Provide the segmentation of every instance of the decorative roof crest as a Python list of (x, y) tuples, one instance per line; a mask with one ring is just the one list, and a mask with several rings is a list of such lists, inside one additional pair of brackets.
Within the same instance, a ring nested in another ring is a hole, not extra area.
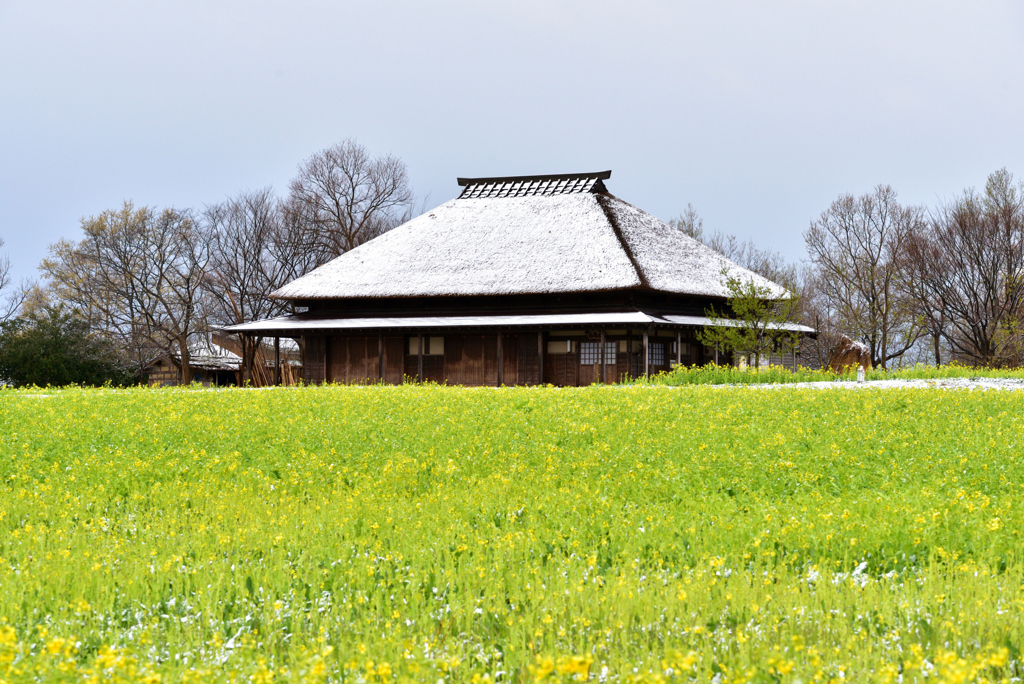
[(610, 177), (611, 170), (599, 172), (483, 178), (457, 178), (458, 184), (464, 188), (458, 199), (477, 198), (548, 196), (567, 194), (598, 193), (607, 191), (603, 181)]

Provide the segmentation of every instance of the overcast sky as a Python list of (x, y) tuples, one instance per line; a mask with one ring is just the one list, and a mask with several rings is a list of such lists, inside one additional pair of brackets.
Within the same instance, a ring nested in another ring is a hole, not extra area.
[(130, 199), (138, 205), (200, 207), (244, 190), (271, 186), (282, 194), (303, 158), (344, 138), (354, 138), (376, 153), (391, 153), (406, 161), (418, 201), (432, 207), (457, 195), (456, 176), (518, 175), (612, 169), (610, 192), (667, 221), (692, 202), (710, 230), (720, 229), (777, 249), (793, 260), (805, 257), (802, 232), (840, 193), (862, 194), (881, 182), (894, 185), (904, 202), (933, 205), (983, 181), (1000, 166), (1024, 177), (1024, 4), (1018, 0), (983, 2), (810, 1), (806, 2), (356, 2), (65, 2), (0, 0), (0, 235), (20, 277), (33, 277), (49, 242), (80, 236), (79, 220)]

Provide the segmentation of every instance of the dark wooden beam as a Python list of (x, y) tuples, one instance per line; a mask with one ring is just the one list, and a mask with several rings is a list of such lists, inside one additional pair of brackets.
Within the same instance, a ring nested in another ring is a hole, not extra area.
[(633, 372), (634, 368), (633, 363), (632, 329), (627, 328), (626, 332), (627, 338), (627, 373), (629, 377), (633, 377)]
[(379, 380), (382, 384), (384, 381), (384, 338), (383, 333), (379, 333), (378, 342), (378, 368)]
[(497, 361), (497, 386), (503, 386), (503, 336), (499, 329), (499, 331), (496, 337)]
[(275, 364), (275, 375), (274, 384), (280, 387), (282, 375), (281, 372), (280, 337), (275, 337), (274, 340)]
[(605, 381), (605, 361), (606, 363), (605, 355), (606, 333), (603, 328), (600, 333), (600, 339), (599, 346), (600, 344), (599, 361), (597, 379), (599, 383), (603, 384)]
[(649, 375), (649, 333), (646, 329), (643, 333), (643, 371), (645, 377)]
[(681, 364), (681, 354), (682, 336), (681, 331), (677, 331), (676, 338), (676, 364), (677, 366)]
[(543, 331), (538, 331), (538, 384), (544, 384), (544, 335)]
[(423, 369), (424, 339), (421, 332), (418, 336), (418, 348), (417, 371), (417, 381), (421, 383), (423, 382)]

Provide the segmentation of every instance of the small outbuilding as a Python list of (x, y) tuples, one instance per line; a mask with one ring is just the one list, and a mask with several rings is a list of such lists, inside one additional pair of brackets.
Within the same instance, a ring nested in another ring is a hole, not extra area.
[[(301, 341), (303, 378), (307, 382), (402, 383), (405, 378), (463, 385), (584, 385), (669, 370), (673, 365), (729, 362), (698, 342), (696, 332), (712, 322), (704, 314), (710, 305), (721, 308), (728, 296), (723, 273), (749, 279), (780, 297), (787, 296), (784, 288), (744, 269), (666, 223), (610, 194), (605, 184), (612, 172), (515, 177), (458, 179), (460, 196), (350, 251), (281, 288), (272, 296), (290, 301), (298, 314), (228, 327), (229, 332), (265, 338), (290, 338)], [(796, 331), (813, 332), (805, 326), (792, 326)]]
[[(241, 368), (241, 356), (208, 339), (198, 342), (189, 345), (189, 366), (192, 382), (207, 386), (231, 386), (238, 385), (239, 372)], [(180, 354), (163, 354), (150, 362), (146, 369), (149, 386), (176, 386), (181, 384), (181, 363)]]

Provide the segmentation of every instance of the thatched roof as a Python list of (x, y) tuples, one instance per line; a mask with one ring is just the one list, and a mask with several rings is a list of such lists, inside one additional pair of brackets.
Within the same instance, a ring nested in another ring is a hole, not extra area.
[(783, 288), (729, 261), (716, 252), (651, 215), (607, 193), (603, 181), (611, 172), (595, 174), (459, 180), (466, 187), (462, 195), (327, 263), (275, 292), (274, 296), (287, 299), (372, 298), (595, 292), (639, 288), (678, 294), (728, 297), (722, 270), (747, 278), (783, 297)]
[[(203, 339), (190, 341), (189, 346), (190, 367), (194, 369), (235, 371), (239, 369), (242, 361), (241, 357), (223, 346), (205, 338)], [(164, 354), (158, 356), (149, 362), (147, 366), (152, 366), (164, 359), (170, 359), (173, 365), (181, 366), (180, 351), (174, 349), (170, 355)]]

